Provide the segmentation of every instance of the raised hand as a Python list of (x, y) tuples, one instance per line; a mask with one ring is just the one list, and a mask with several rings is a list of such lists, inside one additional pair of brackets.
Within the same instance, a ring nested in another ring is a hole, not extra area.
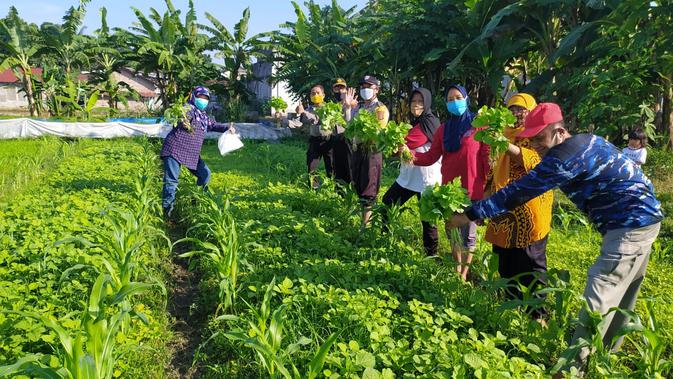
[(302, 103), (298, 103), (300, 104), (296, 107), (296, 113), (299, 115), (303, 114), (305, 111), (304, 107), (303, 107)]
[(348, 88), (345, 95), (342, 100), (345, 108), (350, 110), (353, 106), (353, 104), (357, 104), (358, 98), (356, 94), (355, 88)]

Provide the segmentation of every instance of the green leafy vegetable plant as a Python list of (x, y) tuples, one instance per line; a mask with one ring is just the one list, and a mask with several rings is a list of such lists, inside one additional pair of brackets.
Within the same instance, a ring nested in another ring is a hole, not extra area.
[(505, 127), (512, 126), (516, 123), (516, 117), (504, 106), (490, 108), (484, 105), (479, 112), (478, 116), (474, 119), (472, 124), (476, 128), (485, 128), (475, 133), (474, 139), (487, 144), (491, 146), (491, 157), (495, 158), (506, 152), (509, 145), (509, 140), (504, 136), (503, 132)]
[(332, 102), (326, 102), (323, 106), (316, 109), (316, 113), (320, 119), (321, 125), (321, 130), (326, 131), (331, 131), (337, 125), (345, 125), (346, 122), (343, 116), (342, 108), (341, 104)]
[(381, 129), (380, 133), (378, 134), (377, 149), (387, 156), (400, 152), (401, 156), (401, 160), (408, 162), (413, 161), (413, 157), (408, 149), (403, 149), (400, 151), (399, 147), (406, 144), (405, 138), (408, 132), (413, 127), (409, 124), (403, 122), (397, 123), (391, 120), (385, 128)]
[(381, 128), (379, 121), (374, 113), (361, 109), (358, 113), (346, 126), (346, 137), (354, 139), (359, 149), (360, 147), (372, 150), (376, 147), (379, 131)]
[(186, 103), (187, 99), (186, 96), (181, 96), (178, 100), (165, 110), (164, 114), (164, 118), (168, 123), (174, 127), (177, 127), (181, 123), (186, 130), (190, 132), (193, 130), (188, 116), (188, 112), (192, 107)]
[[(420, 202), (420, 215), (422, 220), (428, 222), (435, 224), (439, 224), (444, 220), (448, 219), (455, 213), (462, 213), (466, 207), (470, 205), (471, 202), (466, 190), (461, 186), (461, 178), (457, 177), (451, 182), (445, 185), (436, 185), (432, 187), (428, 187), (422, 194)], [(459, 231), (455, 228), (451, 230), (450, 237), (452, 246), (462, 243)]]
[(282, 98), (278, 97), (273, 97), (269, 100), (269, 104), (276, 112), (280, 112), (286, 109), (288, 105), (287, 104)]
[[(388, 156), (397, 153), (400, 146), (405, 144), (405, 138), (411, 125), (404, 123), (389, 122), (386, 127), (382, 127), (375, 113), (361, 109), (346, 127), (346, 137), (355, 139), (357, 145), (362, 146), (366, 149), (379, 151)], [(407, 151), (404, 158), (408, 161), (413, 160), (413, 157), (409, 158), (411, 154)]]

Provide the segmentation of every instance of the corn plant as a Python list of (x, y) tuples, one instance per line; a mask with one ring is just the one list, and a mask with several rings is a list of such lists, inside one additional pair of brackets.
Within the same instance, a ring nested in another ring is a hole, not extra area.
[(188, 230), (188, 235), (195, 231), (201, 231), (203, 239), (191, 237), (185, 238), (175, 242), (175, 245), (189, 241), (199, 249), (179, 255), (183, 258), (190, 258), (196, 256), (207, 257), (215, 267), (219, 281), (219, 296), (220, 302), (217, 311), (233, 309), (235, 304), (240, 261), (239, 254), (240, 249), (236, 223), (230, 211), (230, 201), (226, 199), (222, 205), (212, 197), (206, 194), (195, 194), (199, 199), (200, 208), (195, 225)]
[[(145, 225), (137, 219), (135, 214), (127, 210), (111, 209), (105, 215), (104, 227), (86, 227), (86, 231), (93, 237), (91, 239), (80, 236), (65, 238), (55, 243), (55, 247), (67, 243), (73, 243), (78, 244), (91, 251), (96, 251), (100, 253), (93, 256), (94, 261), (100, 264), (111, 277), (116, 288), (120, 288), (136, 279), (138, 264), (137, 256), (145, 246), (149, 244), (156, 235), (163, 235), (163, 232), (149, 225)], [(72, 267), (64, 272), (64, 278), (71, 271), (85, 267), (81, 264)]]
[(645, 324), (639, 315), (632, 311), (617, 309), (616, 312), (619, 312), (625, 316), (627, 320), (627, 324), (618, 332), (617, 338), (624, 336), (638, 351), (638, 355), (629, 355), (626, 357), (636, 369), (632, 374), (633, 377), (652, 378), (662, 379), (673, 375), (673, 361), (669, 359), (664, 359), (664, 354), (670, 345), (666, 340), (661, 327), (656, 318), (654, 308), (654, 299), (646, 299), (644, 308)]
[(562, 354), (557, 363), (552, 369), (553, 373), (560, 371), (561, 369), (576, 368), (586, 365), (586, 369), (589, 373), (593, 373), (599, 377), (616, 377), (617, 373), (617, 359), (616, 355), (612, 354), (612, 344), (619, 338), (630, 332), (623, 329), (616, 335), (612, 341), (604, 341), (602, 331), (606, 331), (613, 317), (606, 317), (612, 313), (617, 312), (627, 315), (634, 313), (617, 308), (612, 308), (605, 314), (590, 309), (586, 301), (582, 301), (582, 305), (584, 317), (580, 317), (578, 328), (583, 328), (586, 332), (586, 336), (580, 338)]
[(112, 377), (118, 355), (115, 350), (117, 337), (125, 320), (129, 317), (136, 317), (147, 324), (147, 319), (145, 315), (124, 304), (128, 304), (130, 297), (147, 291), (153, 286), (149, 284), (133, 282), (117, 289), (111, 276), (106, 274), (100, 274), (92, 287), (88, 301), (88, 306), (81, 314), (79, 328), (70, 332), (59, 322), (43, 314), (13, 311), (2, 312), (36, 320), (56, 335), (61, 348), (55, 348), (62, 367), (53, 368), (42, 362), (39, 355), (29, 355), (8, 366), (0, 367), (0, 377), (22, 374), (46, 378), (81, 379), (107, 379)]
[(161, 213), (161, 208), (159, 200), (156, 196), (156, 183), (153, 177), (144, 173), (139, 175), (134, 179), (132, 196), (130, 201), (129, 208), (134, 210), (136, 220), (141, 227), (152, 227), (151, 231), (154, 236), (161, 237), (170, 242), (163, 230), (155, 227), (161, 223), (161, 219), (159, 216)]
[[(261, 366), (265, 369), (270, 378), (298, 379), (305, 378), (314, 379), (321, 373), (327, 354), (337, 338), (337, 334), (331, 334), (318, 349), (309, 364), (306, 372), (302, 375), (291, 359), (292, 355), (300, 351), (302, 346), (310, 344), (311, 340), (303, 336), (296, 342), (285, 346), (286, 310), (289, 304), (283, 304), (271, 312), (271, 301), (275, 284), (275, 277), (267, 287), (261, 306), (258, 309), (244, 301), (255, 319), (248, 321), (249, 331), (238, 330), (221, 333), (215, 333), (206, 343), (211, 339), (217, 336), (222, 335), (234, 341), (242, 342), (244, 346), (254, 350)], [(239, 317), (226, 315), (218, 318), (220, 320), (235, 320)]]
[(589, 222), (585, 216), (578, 210), (569, 210), (562, 206), (557, 206), (554, 213), (554, 219), (559, 223), (562, 230), (566, 233), (570, 233), (573, 225), (581, 225), (587, 229), (591, 227)]

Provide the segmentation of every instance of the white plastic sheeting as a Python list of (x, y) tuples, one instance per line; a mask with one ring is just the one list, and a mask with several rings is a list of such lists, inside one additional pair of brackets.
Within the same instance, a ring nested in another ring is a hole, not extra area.
[[(0, 139), (33, 138), (48, 135), (79, 138), (109, 138), (143, 136), (164, 138), (171, 129), (171, 125), (159, 124), (141, 124), (121, 122), (92, 123), (80, 122), (63, 122), (41, 121), (25, 118), (16, 118), (18, 119), (0, 120)], [(254, 139), (275, 140), (288, 135), (290, 130), (279, 129), (268, 127), (261, 124), (247, 123), (233, 123), (238, 133), (243, 139)], [(207, 133), (205, 138), (218, 139), (221, 133)]]

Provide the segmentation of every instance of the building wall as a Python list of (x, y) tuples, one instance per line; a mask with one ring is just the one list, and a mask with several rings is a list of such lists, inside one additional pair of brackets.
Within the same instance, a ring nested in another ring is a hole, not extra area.
[(20, 93), (20, 87), (16, 85), (12, 84), (0, 84), (0, 110), (11, 110), (15, 111), (22, 110), (27, 110), (28, 106), (28, 103), (23, 93)]
[(248, 89), (255, 94), (257, 100), (265, 101), (273, 97), (280, 97), (284, 99), (288, 105), (288, 108), (282, 111), (286, 113), (289, 112), (293, 112), (296, 107), (296, 103), (293, 99), (293, 95), (288, 88), (287, 83), (283, 82), (279, 82), (272, 86), (270, 83), (270, 79), (275, 70), (275, 69), (272, 63), (264, 62), (257, 62), (253, 64), (253, 76), (259, 80), (253, 80), (248, 83)]

